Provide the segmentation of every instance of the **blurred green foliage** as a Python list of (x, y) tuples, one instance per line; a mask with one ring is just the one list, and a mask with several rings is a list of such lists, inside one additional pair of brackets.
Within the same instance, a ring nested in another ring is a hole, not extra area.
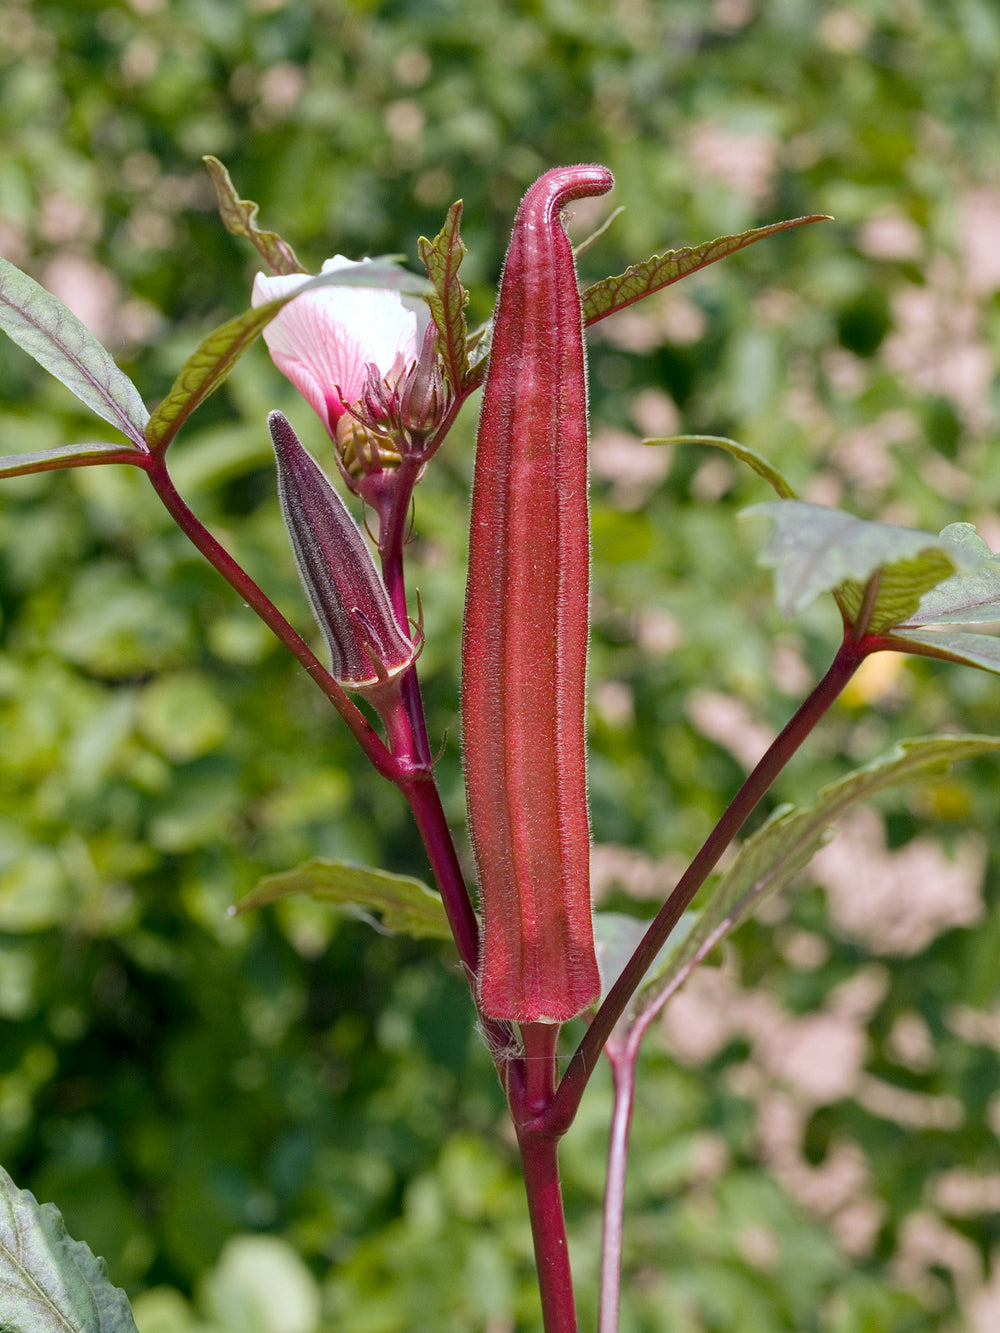
[[(0, 251), (72, 304), (155, 403), (206, 329), (246, 307), (255, 257), (220, 228), (201, 154), (214, 153), (313, 269), (331, 253), (415, 252), (461, 195), (473, 319), (486, 317), (516, 201), (537, 173), (563, 161), (607, 162), (626, 212), (580, 264), (588, 281), (661, 250), (802, 212), (831, 212), (837, 219), (768, 241), (601, 325), (591, 338), (595, 560), (591, 789), (604, 902), (649, 915), (652, 889), (697, 848), (746, 770), (737, 725), (705, 722), (723, 695), (749, 724), (776, 731), (833, 651), (838, 628), (831, 603), (781, 624), (737, 509), (767, 497), (759, 480), (710, 450), (646, 451), (640, 437), (683, 429), (732, 435), (774, 461), (807, 498), (924, 528), (967, 519), (1000, 546), (1000, 451), (996, 439), (1000, 206), (995, 121), (1000, 22), (993, 0), (478, 0), (130, 0), (5, 0), (0, 54)], [(428, 873), (403, 803), (374, 779), (321, 697), (172, 527), (137, 474), (103, 467), (9, 481), (0, 497), (0, 1159), (19, 1184), (53, 1200), (136, 1299), (141, 1333), (212, 1328), (287, 1333), (537, 1328), (529, 1240), (502, 1099), (448, 950), (384, 937), (299, 900), (233, 920), (226, 909), (260, 877), (317, 854)], [(855, 1081), (810, 1098), (747, 1031), (697, 1049), (693, 1028), (651, 1038), (642, 1071), (627, 1227), (624, 1329), (638, 1333), (980, 1330), (1000, 1232), (997, 994), (998, 849), (987, 847), (981, 912), (906, 953), (831, 925), (817, 881), (736, 938), (719, 976), (794, 1022), (822, 1018), (860, 977), (872, 994), (852, 1012), (861, 1045)], [(323, 431), (256, 347), (172, 447), (179, 489), (301, 628), (310, 624), (277, 513), (264, 413), (280, 406), (320, 453)], [(775, 799), (799, 800), (904, 735), (953, 728), (992, 732), (1000, 698), (994, 677), (912, 661), (864, 676), (782, 780)], [(422, 673), (446, 806), (460, 825), (457, 652), (474, 413), (467, 413), (421, 487), (410, 554), (427, 621)], [(886, 855), (931, 842), (954, 856), (967, 829), (995, 839), (997, 771), (985, 762), (880, 805)], [(0, 448), (5, 454), (92, 438), (96, 426), (7, 341), (0, 343)], [(602, 1070), (564, 1147), (565, 1182), (585, 1323), (593, 1306), (609, 1091)], [(253, 1279), (263, 1271), (290, 1294), (280, 1310)], [(578, 237), (604, 216), (579, 206)], [(904, 921), (916, 886), (901, 884), (897, 912)], [(817, 1035), (814, 1065), (834, 1059)]]

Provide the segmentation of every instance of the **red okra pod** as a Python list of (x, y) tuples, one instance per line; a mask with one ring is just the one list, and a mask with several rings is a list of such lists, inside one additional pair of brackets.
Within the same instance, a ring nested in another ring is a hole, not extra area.
[(614, 179), (603, 166), (581, 165), (550, 170), (527, 191), (516, 217), (496, 308), (489, 373), (485, 385), (478, 433), (463, 644), (463, 747), (470, 830), (477, 863), (483, 930), (478, 982), (481, 1007), (486, 1016), (523, 1022), (568, 1020), (594, 1002), (601, 989), (593, 940), (589, 871), (590, 838), (586, 787), (585, 698), (589, 608), (589, 540), (587, 395), (581, 305), (572, 250), (561, 219), (564, 206), (574, 199), (607, 193)]

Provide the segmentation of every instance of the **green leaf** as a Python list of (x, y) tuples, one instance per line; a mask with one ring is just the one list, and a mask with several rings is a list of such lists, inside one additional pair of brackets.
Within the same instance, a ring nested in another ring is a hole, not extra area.
[(629, 266), (622, 274), (604, 279), (588, 287), (582, 294), (583, 319), (585, 325), (590, 325), (667, 286), (696, 271), (747, 247), (759, 240), (801, 225), (826, 219), (826, 215), (809, 215), (714, 239), (693, 247), (686, 247), (656, 255), (640, 263)]
[(418, 938), (451, 939), (451, 932), (440, 897), (417, 879), (347, 862), (313, 859), (289, 871), (264, 877), (234, 910), (239, 913), (292, 895), (307, 894), (319, 901), (330, 903), (374, 925), (369, 909), (380, 913), (382, 930)]
[(468, 370), (467, 331), (465, 312), (468, 296), (458, 276), (459, 269), (467, 251), (460, 235), (462, 204), (461, 199), (450, 207), (443, 228), (432, 242), (421, 236), (418, 242), (419, 253), (434, 289), (426, 298), (439, 335), (439, 344), (449, 383), (456, 393), (462, 389)]
[(943, 529), (940, 535), (942, 540), (977, 558), (979, 562), (972, 569), (960, 571), (926, 593), (922, 598), (917, 612), (909, 617), (907, 625), (967, 624), (1000, 621), (1000, 555), (995, 555), (977, 533), (973, 525), (966, 523), (954, 523)]
[(743, 843), (731, 867), (716, 883), (694, 926), (663, 968), (644, 985), (635, 1002), (637, 1013), (662, 1004), (694, 968), (764, 897), (785, 887), (808, 863), (830, 836), (830, 825), (852, 807), (880, 791), (916, 778), (943, 774), (956, 762), (981, 755), (1000, 753), (1000, 738), (977, 735), (920, 737), (901, 743), (885, 754), (822, 789), (817, 803), (803, 810), (788, 805), (774, 812), (766, 824)]
[(759, 559), (760, 563), (775, 570), (777, 603), (783, 615), (791, 616), (803, 610), (822, 592), (834, 592), (847, 623), (854, 624), (865, 602), (867, 582), (877, 573), (880, 578), (874, 600), (866, 609), (865, 633), (884, 633), (916, 612), (922, 596), (957, 570), (978, 567), (981, 557), (958, 544), (928, 533), (879, 522), (865, 521), (839, 510), (790, 499), (769, 502), (744, 510), (740, 517), (766, 517), (773, 522), (773, 532)]
[(135, 463), (143, 456), (138, 449), (118, 444), (104, 443), (86, 443), (75, 445), (66, 445), (19, 455), (0, 456), (0, 479), (4, 478), (72, 467), (116, 463)]
[(239, 358), (286, 303), (286, 299), (278, 299), (247, 311), (213, 330), (184, 363), (169, 392), (152, 414), (146, 428), (146, 443), (155, 452), (165, 450), (187, 419), (226, 378)]
[(69, 1238), (58, 1210), (51, 1204), (39, 1205), (31, 1193), (19, 1189), (0, 1167), (0, 1328), (5, 1333), (136, 1333), (126, 1294), (111, 1284), (103, 1261), (95, 1257), (86, 1244)]
[(913, 629), (903, 626), (891, 634), (891, 646), (899, 650), (969, 665), (1000, 674), (1000, 639), (988, 635), (972, 632)]
[(716, 446), (725, 450), (738, 460), (747, 464), (760, 476), (768, 482), (782, 499), (795, 499), (795, 492), (785, 478), (766, 460), (754, 450), (728, 438), (709, 435), (678, 435), (645, 439), (642, 444), (650, 446), (685, 444), (695, 444)]
[(383, 256), (364, 266), (332, 270), (304, 282), (293, 292), (245, 311), (212, 331), (183, 365), (170, 390), (149, 419), (145, 435), (148, 446), (155, 452), (162, 452), (173, 440), (184, 422), (227, 377), (239, 358), (285, 305), (305, 291), (328, 286), (359, 286), (396, 289), (408, 294), (423, 295), (429, 290), (427, 281), (399, 267), (391, 256)]
[(143, 433), (149, 414), (134, 384), (119, 368), (106, 350), (87, 328), (61, 301), (8, 261), (0, 258), (0, 326), (11, 339), (63, 384), (90, 409), (125, 435), (144, 451)]
[(220, 216), (225, 227), (231, 234), (248, 239), (255, 246), (274, 273), (284, 275), (307, 272), (298, 260), (291, 246), (276, 233), (258, 228), (255, 221), (260, 207), (255, 202), (239, 198), (226, 167), (215, 156), (207, 155), (203, 159), (215, 186)]

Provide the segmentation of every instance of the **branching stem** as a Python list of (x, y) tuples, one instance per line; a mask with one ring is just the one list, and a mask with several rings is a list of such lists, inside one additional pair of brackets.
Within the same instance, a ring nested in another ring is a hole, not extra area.
[(673, 890), (603, 1002), (573, 1056), (546, 1116), (549, 1131), (562, 1134), (574, 1118), (584, 1089), (615, 1026), (664, 943), (722, 855), (771, 785), (847, 684), (870, 649), (866, 641), (855, 643), (849, 629), (828, 671), (788, 723), (744, 783)]
[(150, 454), (143, 465), (157, 495), (181, 530), (208, 561), (238, 593), (300, 663), (341, 715), (377, 771), (395, 783), (401, 775), (397, 763), (365, 716), (333, 678), (302, 638), (256, 583), (195, 516), (176, 489), (169, 474), (163, 454)]

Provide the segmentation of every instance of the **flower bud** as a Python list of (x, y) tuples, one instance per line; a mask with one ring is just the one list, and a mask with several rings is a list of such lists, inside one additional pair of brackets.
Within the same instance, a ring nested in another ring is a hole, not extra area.
[(448, 398), (442, 366), (436, 345), (436, 327), (430, 323), (425, 330), (419, 357), (410, 367), (400, 382), (400, 396), (399, 417), (402, 428), (421, 441), (441, 423), (448, 404)]
[(302, 582), (318, 623), (331, 649), (331, 674), (343, 688), (374, 693), (409, 667), (419, 651), (398, 626), (383, 583), (361, 532), (323, 471), (301, 444), (283, 413), (271, 412), (268, 421), (277, 462), (280, 503)]

